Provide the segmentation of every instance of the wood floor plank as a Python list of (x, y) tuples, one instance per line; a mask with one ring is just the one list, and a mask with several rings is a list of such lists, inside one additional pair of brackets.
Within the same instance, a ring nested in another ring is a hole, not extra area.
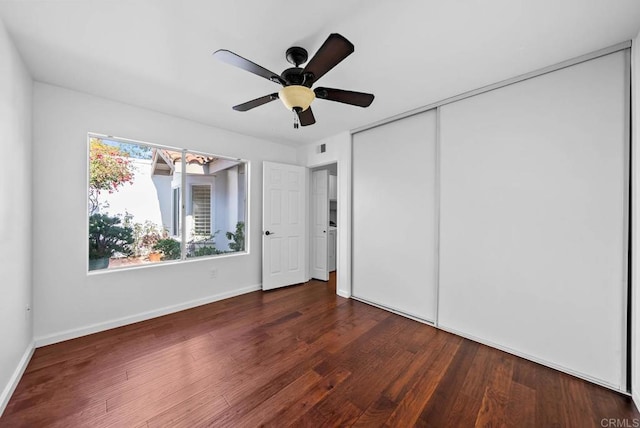
[(419, 419), (432, 426), (448, 426), (448, 422), (450, 418), (455, 416), (452, 410), (457, 400), (466, 376), (478, 350), (481, 345), (468, 341), (462, 341), (453, 356), (444, 374), (438, 383)]
[(146, 422), (149, 428), (180, 427), (191, 427), (205, 422), (230, 407), (224, 398), (217, 390), (206, 389), (189, 397), (182, 401), (176, 403), (171, 407), (157, 414)]
[(349, 371), (339, 368), (324, 376), (305, 393), (298, 396), (296, 400), (284, 408), (272, 415), (269, 420), (262, 422), (266, 426), (271, 426), (275, 428), (281, 427), (287, 425), (292, 421), (298, 420), (316, 404), (328, 395), (346, 379), (352, 374)]
[(359, 417), (352, 426), (355, 427), (362, 427), (383, 426), (387, 420), (396, 408), (396, 403), (392, 401), (384, 395), (379, 395), (376, 401), (373, 402)]
[(399, 426), (412, 426), (417, 423), (425, 407), (429, 402), (451, 363), (459, 348), (463, 340), (456, 338), (458, 340), (453, 340), (445, 342), (443, 348), (438, 348), (439, 352), (429, 355), (425, 362), (425, 369), (418, 372), (421, 374), (416, 373), (415, 381), (411, 382), (410, 387), (402, 397), (398, 404), (385, 423), (386, 426), (394, 427)]
[(601, 426), (603, 418), (634, 423), (640, 416), (630, 398), (596, 385), (365, 304), (335, 295), (335, 273), (328, 283), (317, 281), (277, 290), (250, 293), (203, 306), (37, 349), (0, 419), (0, 427), (194, 427), (285, 426), (306, 427), (361, 426), (422, 426), (443, 427), (490, 426), (528, 427)]
[(536, 387), (536, 391), (545, 391), (537, 395), (536, 404), (536, 422), (541, 426), (554, 428), (563, 426), (562, 422), (564, 418), (562, 414), (562, 407), (560, 381), (561, 374), (552, 371), (540, 370), (536, 378), (537, 382)]
[[(231, 405), (228, 409), (213, 417), (208, 420), (209, 425), (217, 426), (231, 425), (235, 419), (236, 420), (252, 410), (287, 386), (308, 371), (313, 370), (313, 367), (325, 358), (327, 355), (321, 352), (310, 356), (305, 357), (302, 361), (298, 361), (296, 365), (285, 370), (279, 370), (270, 372), (268, 376), (263, 376), (260, 380), (250, 379), (239, 384), (245, 386), (241, 394), (236, 390), (237, 400), (235, 404), (227, 402)], [(225, 394), (229, 394), (236, 385), (225, 389)]]
[(519, 426), (523, 428), (533, 428), (537, 426), (535, 417), (536, 397), (536, 391), (522, 384), (513, 381), (509, 395), (509, 399), (506, 410), (507, 426)]
[[(240, 417), (235, 419), (229, 426), (243, 426), (252, 427), (261, 425), (268, 421), (279, 412), (283, 411), (296, 401), (299, 396), (307, 394), (322, 377), (313, 370), (309, 370), (278, 392), (255, 407), (250, 411)], [(216, 423), (210, 424), (212, 426), (220, 426)]]
[[(443, 353), (443, 348), (447, 343), (446, 339), (451, 339), (447, 333), (441, 332), (442, 333), (433, 337), (421, 350), (414, 354), (409, 351), (412, 356), (412, 360), (405, 370), (400, 373), (387, 387), (383, 393), (386, 396), (391, 400), (398, 403), (406, 394), (408, 390), (412, 389), (419, 380), (422, 374), (427, 370), (438, 355)], [(445, 355), (450, 355), (446, 352)]]
[(306, 426), (315, 427), (319, 426), (328, 427), (349, 427), (353, 425), (362, 414), (362, 410), (347, 400), (340, 403), (324, 414), (321, 414), (317, 409), (317, 405), (312, 411), (306, 414), (311, 414), (311, 413), (319, 415), (324, 421), (324, 423), (317, 425), (308, 425), (305, 418), (300, 419), (301, 426)]
[(507, 412), (507, 408), (509, 401), (509, 395), (512, 381), (514, 360), (505, 355), (493, 365), (493, 369), (483, 395), (482, 403), (475, 422), (475, 426), (483, 427), (488, 426), (508, 426)]
[(474, 426), (476, 423), (477, 415), (481, 408), (486, 390), (496, 366), (500, 354), (487, 347), (480, 346), (475, 355), (460, 387), (460, 390), (448, 414), (447, 423), (453, 426)]

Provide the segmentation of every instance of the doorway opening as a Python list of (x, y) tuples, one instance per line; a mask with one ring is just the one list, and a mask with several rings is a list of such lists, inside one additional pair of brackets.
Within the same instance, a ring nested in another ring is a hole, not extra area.
[(337, 259), (338, 213), (337, 188), (337, 163), (333, 163), (311, 169), (310, 218), (310, 273), (311, 278), (329, 282), (335, 287), (336, 281)]

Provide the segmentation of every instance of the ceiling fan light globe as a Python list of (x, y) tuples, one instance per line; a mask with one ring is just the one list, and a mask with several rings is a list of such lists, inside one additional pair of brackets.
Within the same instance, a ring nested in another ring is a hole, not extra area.
[(299, 107), (303, 111), (307, 110), (315, 98), (315, 93), (310, 88), (299, 85), (292, 85), (284, 87), (279, 91), (278, 96), (288, 110), (291, 110), (295, 107)]

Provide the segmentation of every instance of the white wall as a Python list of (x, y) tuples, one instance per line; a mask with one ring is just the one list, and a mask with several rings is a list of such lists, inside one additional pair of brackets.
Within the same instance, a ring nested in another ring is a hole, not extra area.
[(8, 36), (3, 23), (0, 21), (0, 149), (4, 156), (0, 173), (0, 283), (0, 369), (0, 415), (3, 410), (17, 382), (32, 349), (32, 318), (25, 308), (32, 305), (31, 249), (32, 191), (31, 181), (32, 169), (31, 125), (32, 103), (32, 80), (20, 57)]
[(640, 313), (640, 288), (638, 284), (640, 277), (638, 270), (640, 269), (640, 225), (640, 215), (638, 201), (640, 193), (640, 175), (638, 171), (640, 164), (640, 151), (638, 146), (640, 140), (638, 136), (640, 119), (640, 33), (632, 42), (631, 58), (632, 110), (632, 185), (632, 235), (631, 239), (632, 257), (632, 276), (631, 280), (632, 288), (632, 323), (631, 327), (632, 347), (631, 388), (635, 406), (640, 408)]
[[(34, 301), (35, 308), (34, 333), (38, 345), (45, 344), (150, 317), (163, 313), (259, 288), (261, 279), (261, 212), (262, 160), (296, 163), (296, 150), (291, 147), (222, 130), (182, 119), (37, 82), (34, 87), (33, 149), (35, 154), (31, 168), (34, 182), (33, 261)], [(87, 274), (87, 151), (86, 147), (88, 131), (170, 146), (180, 146), (197, 151), (216, 153), (250, 160), (250, 254)], [(217, 268), (217, 277), (212, 279), (209, 272)]]
[[(337, 162), (338, 189), (337, 202), (338, 207), (337, 236), (338, 243), (337, 254), (337, 294), (346, 297), (351, 297), (351, 136), (349, 132), (344, 132), (298, 149), (298, 163), (303, 166), (311, 168)], [(320, 153), (320, 144), (326, 144), (326, 152)]]

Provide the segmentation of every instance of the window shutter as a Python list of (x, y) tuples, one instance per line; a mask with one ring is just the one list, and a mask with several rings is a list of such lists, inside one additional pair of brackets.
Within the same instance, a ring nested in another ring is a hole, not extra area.
[(194, 231), (195, 235), (211, 235), (211, 195), (210, 186), (206, 185), (192, 185), (192, 202), (194, 226)]

